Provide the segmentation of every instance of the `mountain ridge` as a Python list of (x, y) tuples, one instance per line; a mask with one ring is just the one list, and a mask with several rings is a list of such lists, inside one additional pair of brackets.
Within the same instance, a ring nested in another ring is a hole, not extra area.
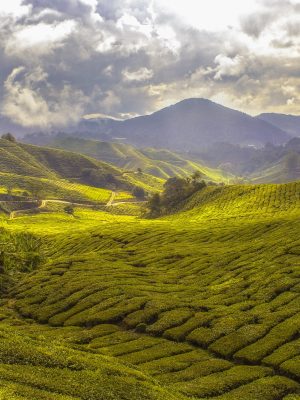
[(300, 137), (300, 115), (287, 114), (277, 113), (261, 113), (263, 114), (259, 114), (256, 118), (263, 120), (267, 122), (280, 129), (282, 129), (286, 132), (292, 136), (296, 137)]
[(193, 98), (183, 100), (148, 115), (136, 117), (122, 121), (108, 120), (97, 120), (81, 121), (79, 131), (87, 137), (92, 130), (95, 139), (106, 137), (111, 139), (122, 138), (124, 142), (143, 147), (159, 147), (174, 150), (192, 150), (196, 148), (201, 148), (218, 141), (225, 141), (233, 144), (262, 146), (268, 142), (275, 144), (281, 144), (288, 140), (289, 135), (281, 129), (259, 119), (242, 112), (232, 109), (202, 98)]
[[(97, 118), (81, 119), (77, 125), (66, 127), (63, 132), (90, 139), (95, 139), (105, 141), (119, 141), (141, 147), (149, 147), (164, 148), (175, 151), (184, 151), (199, 150), (216, 142), (226, 142), (243, 146), (251, 146), (261, 147), (270, 142), (275, 145), (287, 142), (291, 137), (286, 131), (260, 118), (251, 116), (244, 112), (232, 109), (204, 98), (189, 98), (163, 108), (152, 113), (123, 120), (104, 118)], [(56, 129), (56, 134), (62, 131)], [(32, 136), (40, 136), (39, 133)]]

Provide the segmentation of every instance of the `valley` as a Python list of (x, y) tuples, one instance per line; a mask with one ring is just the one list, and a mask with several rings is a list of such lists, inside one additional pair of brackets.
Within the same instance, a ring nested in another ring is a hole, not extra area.
[(150, 0), (0, 0), (0, 400), (300, 400), (300, 0), (226, 0)]

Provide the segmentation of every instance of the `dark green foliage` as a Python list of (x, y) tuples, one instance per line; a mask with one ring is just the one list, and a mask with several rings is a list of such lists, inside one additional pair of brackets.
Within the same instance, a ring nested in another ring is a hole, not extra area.
[(65, 213), (69, 214), (70, 215), (74, 215), (74, 210), (73, 206), (69, 205), (65, 207), (64, 208)]
[(15, 141), (16, 143), (16, 140), (14, 136), (10, 133), (5, 133), (7, 134), (4, 134), (0, 137), (3, 139), (14, 143)]
[(140, 199), (144, 199), (145, 197), (145, 192), (143, 188), (141, 187), (135, 186), (132, 191), (132, 193), (136, 198)]
[(202, 176), (200, 172), (196, 171), (190, 178), (182, 178), (176, 177), (170, 178), (166, 181), (164, 185), (164, 189), (161, 195), (157, 194), (158, 193), (154, 194), (148, 203), (148, 207), (150, 211), (149, 216), (152, 217), (156, 217), (163, 214), (172, 211), (179, 204), (188, 198), (193, 194), (201, 190), (207, 186), (204, 180), (201, 180)]

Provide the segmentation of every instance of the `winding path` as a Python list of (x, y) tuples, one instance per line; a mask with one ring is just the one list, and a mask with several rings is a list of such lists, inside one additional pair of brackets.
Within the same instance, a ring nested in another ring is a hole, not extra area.
[[(68, 204), (76, 206), (88, 208), (92, 208), (96, 205), (95, 203), (91, 204), (85, 203), (76, 203), (64, 200), (47, 199), (43, 199), (38, 207), (34, 208), (19, 210), (12, 211), (9, 216), (9, 219), (13, 219), (19, 215), (30, 211), (42, 209), (46, 207), (48, 203), (64, 204), (68, 205)], [(119, 205), (128, 203), (133, 204), (142, 203), (147, 202), (142, 200), (138, 201), (134, 200), (134, 201), (129, 200), (125, 201), (114, 202), (114, 200), (117, 194), (115, 191), (112, 191), (110, 197), (108, 201), (105, 205), (107, 207)]]
[(112, 191), (111, 196), (106, 205), (108, 207), (112, 205), (114, 200), (116, 196), (116, 192), (114, 191)]

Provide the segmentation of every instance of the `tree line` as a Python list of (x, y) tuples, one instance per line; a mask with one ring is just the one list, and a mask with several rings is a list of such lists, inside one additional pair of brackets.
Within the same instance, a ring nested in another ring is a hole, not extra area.
[(195, 171), (191, 177), (184, 178), (178, 177), (173, 177), (168, 179), (165, 183), (161, 194), (155, 193), (150, 199), (147, 206), (149, 211), (148, 214), (149, 217), (157, 217), (170, 211), (177, 205), (181, 202), (189, 197), (196, 192), (206, 187), (207, 183), (204, 181), (203, 176), (200, 171)]

